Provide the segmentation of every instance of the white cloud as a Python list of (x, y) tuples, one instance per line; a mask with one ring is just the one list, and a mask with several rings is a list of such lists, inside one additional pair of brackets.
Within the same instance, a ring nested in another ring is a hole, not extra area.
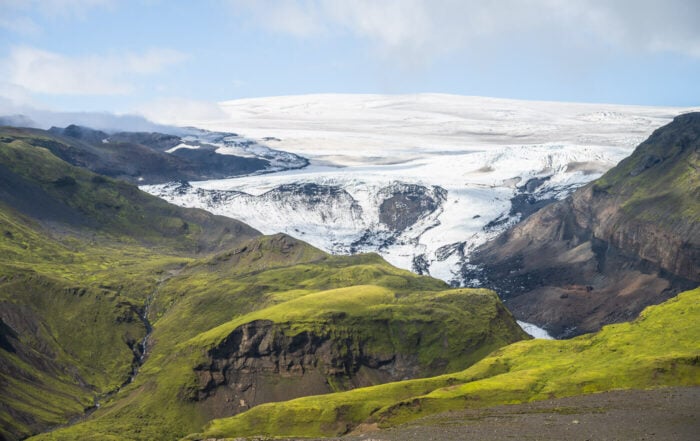
[(10, 83), (35, 93), (85, 95), (113, 95), (128, 94), (134, 91), (133, 81), (135, 76), (154, 74), (169, 66), (179, 63), (187, 58), (183, 53), (169, 49), (151, 49), (139, 54), (127, 53), (116, 55), (95, 55), (79, 57), (71, 57), (26, 46), (12, 48), (7, 60), (3, 62)]
[[(28, 105), (37, 105), (37, 104), (29, 91), (25, 88), (18, 85), (2, 81), (0, 81), (0, 98), (4, 99), (4, 103), (7, 105), (21, 106)], [(5, 114), (15, 112), (6, 110), (3, 106), (0, 106), (0, 114)]]
[(230, 3), (236, 13), (248, 14), (252, 13), (253, 19), (266, 28), (272, 30), (290, 34), (296, 37), (310, 37), (325, 31), (324, 27), (328, 18), (324, 11), (313, 2), (294, 0), (263, 0), (259, 1), (237, 0), (231, 0)]
[(122, 63), (126, 72), (137, 74), (151, 74), (160, 72), (167, 66), (179, 63), (186, 60), (187, 56), (181, 52), (170, 49), (150, 49), (141, 54), (128, 53), (117, 59), (117, 62)]
[(143, 104), (136, 109), (135, 113), (142, 115), (150, 120), (160, 124), (167, 124), (179, 126), (184, 126), (195, 125), (200, 122), (205, 121), (209, 121), (228, 118), (217, 103), (198, 100), (193, 100), (182, 98), (172, 97), (159, 99)]
[(478, 50), (515, 41), (532, 41), (541, 50), (569, 43), (595, 51), (604, 51), (609, 49), (650, 53), (664, 51), (700, 58), (700, 2), (696, 0), (503, 0), (493, 1), (469, 0), (229, 0), (232, 7), (241, 15), (250, 15), (261, 27), (303, 38), (348, 34), (369, 40), (381, 51), (413, 64), (460, 49)]

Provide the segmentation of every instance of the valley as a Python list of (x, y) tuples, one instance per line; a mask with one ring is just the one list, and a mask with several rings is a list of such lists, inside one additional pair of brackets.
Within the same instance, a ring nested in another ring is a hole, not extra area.
[(2, 438), (21, 439), (52, 429), (38, 439), (102, 439), (113, 436), (141, 439), (173, 439), (195, 432), (208, 420), (237, 414), (262, 403), (446, 373), (472, 365), (495, 349), (527, 337), (492, 290), (451, 289), (446, 283), (393, 267), (376, 254), (333, 256), (284, 234), (266, 236), (235, 220), (168, 204), (127, 183), (99, 175), (64, 162), (42, 146), (48, 140), (57, 143), (69, 142), (35, 130), (12, 129), (2, 131), (0, 153), (4, 169), (0, 186), (1, 216), (0, 303), (1, 335), (0, 370)]
[[(3, 438), (47, 440), (97, 439), (236, 439), (242, 437), (351, 437), (364, 430), (428, 430), (447, 413), (615, 391), (675, 387), (691, 397), (700, 382), (697, 269), (699, 114), (690, 112), (657, 129), (618, 165), (589, 171), (591, 160), (612, 161), (609, 147), (582, 149), (572, 146), (493, 146), (481, 152), (427, 155), (396, 164), (331, 166), (313, 162), (308, 167), (221, 180), (164, 183), (141, 187), (183, 205), (203, 206), (230, 216), (170, 204), (133, 186), (141, 175), (111, 177), (97, 174), (77, 159), (97, 146), (55, 130), (0, 128), (0, 305), (0, 418)], [(296, 236), (322, 241), (319, 248), (283, 232), (254, 228), (234, 218), (262, 220), (291, 230)], [(199, 132), (212, 152), (225, 147), (219, 133)], [(530, 321), (567, 340), (532, 339), (520, 328), (546, 338)], [(138, 144), (166, 135), (120, 134)], [(464, 158), (477, 158), (478, 171), (461, 171)], [(483, 215), (457, 209), (480, 193), (481, 201), (470, 205)], [(580, 332), (566, 331), (575, 322)]]
[(0, 0), (0, 441), (605, 441), (696, 441), (700, 427), (700, 0), (669, 1), (281, 0), (152, 1), (136, 0)]

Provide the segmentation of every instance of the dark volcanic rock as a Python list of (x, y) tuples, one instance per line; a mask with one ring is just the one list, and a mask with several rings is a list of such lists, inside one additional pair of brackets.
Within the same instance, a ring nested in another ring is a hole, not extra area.
[(520, 220), (523, 220), (548, 205), (556, 201), (557, 200), (552, 198), (542, 199), (538, 199), (531, 194), (519, 194), (511, 198), (511, 205), (510, 216), (520, 215)]
[(424, 254), (419, 254), (421, 255), (414, 256), (412, 263), (412, 271), (420, 275), (429, 275), (429, 263)]
[(365, 353), (365, 346), (351, 330), (304, 331), (294, 335), (285, 335), (284, 327), (267, 320), (257, 320), (238, 327), (216, 347), (209, 351), (209, 361), (195, 368), (198, 381), (196, 389), (190, 392), (190, 399), (201, 401), (218, 417), (236, 414), (262, 403), (287, 400), (303, 396), (328, 393), (338, 389), (348, 389), (416, 377), (420, 372), (419, 364), (415, 355)]
[(153, 132), (120, 132), (109, 136), (109, 141), (117, 143), (133, 143), (143, 145), (158, 151), (166, 151), (180, 144), (181, 140), (179, 136)]
[(327, 185), (321, 185), (314, 183), (294, 183), (292, 184), (283, 184), (267, 193), (272, 197), (286, 198), (291, 196), (294, 197), (302, 197), (309, 205), (314, 205), (328, 202), (329, 199), (333, 200), (350, 198), (354, 201), (349, 194), (343, 189), (337, 186)]
[(384, 188), (380, 192), (380, 196), (384, 195), (385, 199), (381, 203), (379, 209), (379, 221), (394, 231), (402, 231), (416, 223), (420, 219), (433, 212), (439, 207), (446, 197), (446, 191), (439, 187), (428, 188), (424, 186), (413, 184), (396, 183), (394, 185)]
[(14, 329), (7, 325), (0, 316), (0, 348), (8, 352), (15, 353), (16, 351), (15, 345), (17, 345), (18, 335), (14, 330)]
[[(293, 154), (271, 150), (262, 152), (256, 157), (240, 156), (216, 153), (218, 147), (197, 141), (186, 141), (191, 145), (199, 148), (181, 148), (167, 154), (166, 152), (184, 142), (182, 138), (175, 135), (152, 132), (120, 132), (112, 134), (76, 125), (71, 125), (65, 128), (52, 127), (48, 132), (51, 136), (46, 138), (46, 131), (34, 130), (37, 136), (32, 143), (47, 148), (54, 154), (70, 164), (84, 167), (101, 174), (141, 185), (165, 183), (170, 181), (220, 179), (263, 171), (271, 168), (271, 161), (282, 159), (283, 164), (287, 159), (296, 166), (304, 166), (309, 162)], [(229, 144), (250, 146), (256, 142), (243, 139), (235, 139), (235, 134), (200, 132), (202, 136), (216, 136)]]
[(108, 137), (108, 136), (105, 132), (75, 125), (70, 125), (64, 128), (52, 127), (48, 130), (51, 133), (84, 141), (90, 143), (100, 143)]
[(252, 173), (266, 168), (270, 165), (269, 161), (257, 158), (249, 158), (230, 155), (225, 155), (219, 154), (211, 150), (201, 149), (177, 149), (172, 155), (183, 159), (192, 165), (188, 168), (198, 175), (200, 179), (207, 179), (224, 177)]
[(472, 254), (470, 263), (481, 267), (479, 271), (464, 269), (464, 279), (478, 278), (497, 291), (517, 318), (541, 326), (557, 337), (568, 337), (599, 329), (602, 325), (632, 319), (646, 306), (659, 303), (700, 283), (700, 112), (677, 117), (672, 123), (656, 131), (627, 158), (601, 178), (580, 189), (567, 199), (547, 206)]

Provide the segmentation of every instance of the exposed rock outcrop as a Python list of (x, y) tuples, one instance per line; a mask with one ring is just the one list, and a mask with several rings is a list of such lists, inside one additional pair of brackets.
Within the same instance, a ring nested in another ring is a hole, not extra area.
[(316, 332), (304, 331), (292, 336), (281, 326), (267, 320), (257, 320), (239, 327), (215, 348), (209, 352), (210, 360), (196, 368), (198, 386), (191, 398), (203, 402), (217, 416), (237, 414), (261, 403), (286, 400), (304, 396), (324, 393), (417, 377), (421, 371), (416, 355), (366, 353), (366, 342), (361, 339), (356, 331), (348, 330), (331, 332), (327, 330)]
[(71, 125), (65, 128), (53, 127), (49, 130), (23, 129), (37, 137), (31, 142), (49, 149), (52, 153), (70, 164), (87, 168), (94, 172), (141, 185), (183, 180), (199, 180), (216, 179), (262, 172), (304, 167), (309, 164), (306, 159), (294, 154), (275, 150), (251, 140), (232, 133), (210, 132), (193, 128), (177, 129), (178, 135), (147, 132), (130, 132), (108, 133), (81, 126)]
[(497, 290), (517, 318), (543, 327), (556, 337), (568, 337), (599, 329), (602, 325), (632, 319), (646, 306), (659, 303), (700, 282), (700, 112), (678, 116), (672, 123), (657, 130), (628, 157), (601, 178), (578, 190), (571, 197), (548, 206), (478, 250), (472, 256), (471, 263), (480, 268), (475, 272), (465, 269), (466, 277), (478, 277), (490, 287)]
[(386, 187), (379, 192), (379, 196), (383, 199), (379, 207), (379, 221), (394, 231), (400, 232), (415, 224), (418, 220), (432, 213), (446, 200), (447, 191), (435, 185), (431, 188), (414, 184), (396, 183), (392, 186)]
[[(446, 373), (465, 368), (499, 347), (526, 338), (526, 334), (518, 327), (511, 315), (493, 292), (464, 290), (435, 295), (427, 302), (418, 297), (396, 303), (389, 298), (360, 313), (338, 306), (315, 317), (306, 312), (289, 321), (275, 321), (255, 318), (238, 326), (207, 352), (206, 359), (194, 368), (196, 382), (182, 391), (182, 395), (216, 417), (230, 416), (267, 402), (273, 402)], [(351, 290), (333, 295), (353, 296)], [(295, 307), (287, 304), (287, 311)]]

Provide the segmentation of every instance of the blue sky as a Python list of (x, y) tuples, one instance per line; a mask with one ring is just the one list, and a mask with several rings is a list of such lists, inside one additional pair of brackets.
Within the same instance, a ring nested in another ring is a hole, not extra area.
[(169, 0), (0, 0), (0, 111), (7, 112), (29, 106), (64, 111), (100, 111), (149, 114), (176, 106), (198, 115), (217, 112), (212, 103), (235, 98), (314, 93), (410, 93), (433, 92), (523, 99), (656, 105), (693, 106), (700, 104), (700, 0), (576, 0), (506, 0), (484, 1), (460, 0), (280, 0), (276, 1), (214, 0), (190, 1)]

